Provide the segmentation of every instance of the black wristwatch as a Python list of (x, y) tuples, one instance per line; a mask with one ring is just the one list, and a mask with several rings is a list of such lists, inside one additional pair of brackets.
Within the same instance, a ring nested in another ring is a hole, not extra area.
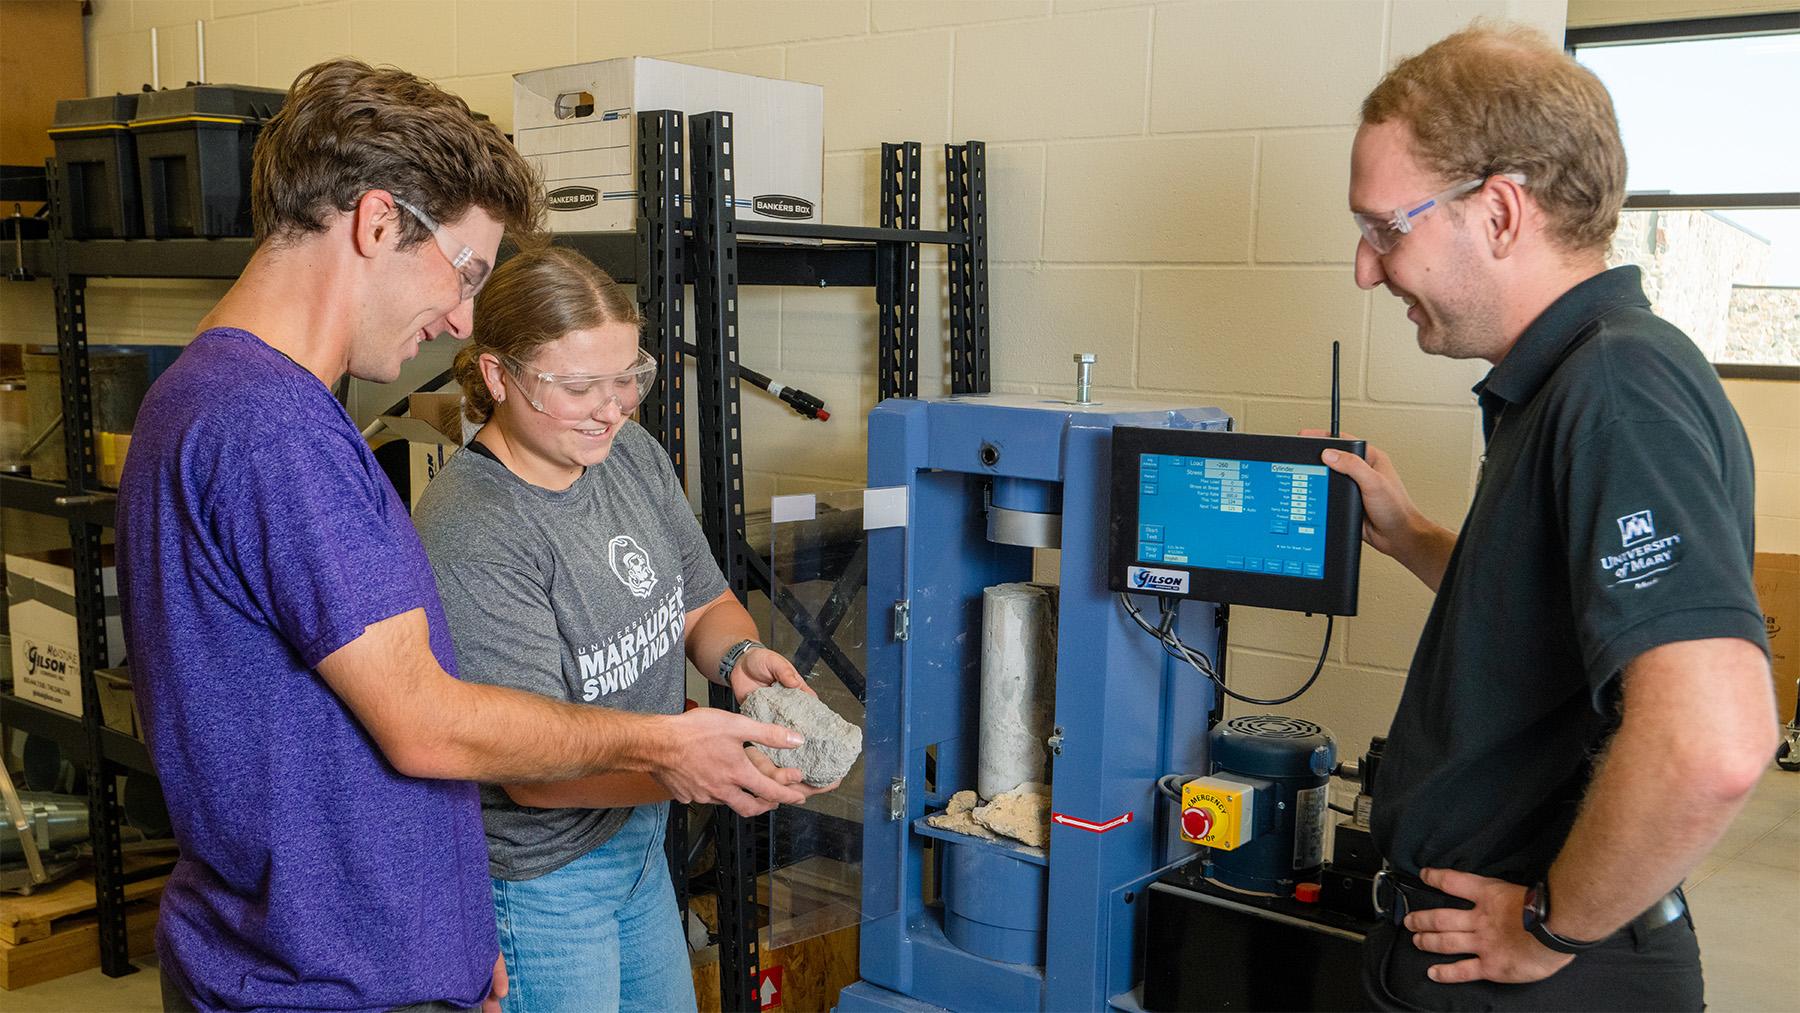
[(765, 647), (760, 642), (753, 639), (744, 639), (731, 646), (722, 657), (719, 668), (717, 682), (721, 685), (730, 685), (730, 675), (743, 655), (753, 649)]
[(1605, 940), (1585, 941), (1570, 940), (1555, 934), (1546, 926), (1550, 916), (1550, 902), (1547, 880), (1541, 880), (1525, 894), (1523, 913), (1523, 928), (1545, 947), (1557, 952), (1567, 954), (1577, 954), (1600, 945)]

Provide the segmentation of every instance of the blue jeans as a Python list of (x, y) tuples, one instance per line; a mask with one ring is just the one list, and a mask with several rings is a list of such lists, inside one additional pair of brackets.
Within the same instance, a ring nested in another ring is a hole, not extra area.
[(637, 806), (618, 833), (588, 854), (549, 874), (523, 881), (492, 880), (501, 949), (509, 979), (509, 991), (502, 1004), (505, 1013), (570, 1013), (603, 1010), (696, 1010), (688, 951), (663, 850), (668, 804)]

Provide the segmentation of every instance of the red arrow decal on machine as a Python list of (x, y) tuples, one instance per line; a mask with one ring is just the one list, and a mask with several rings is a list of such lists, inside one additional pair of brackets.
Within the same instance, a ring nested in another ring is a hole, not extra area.
[(1096, 833), (1104, 833), (1115, 828), (1132, 822), (1134, 814), (1129, 811), (1113, 819), (1102, 823), (1085, 820), (1060, 813), (1052, 813), (1051, 820), (1056, 823)]

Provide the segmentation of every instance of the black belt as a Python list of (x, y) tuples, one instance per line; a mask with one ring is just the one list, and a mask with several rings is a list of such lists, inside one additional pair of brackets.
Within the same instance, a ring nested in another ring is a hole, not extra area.
[[(1430, 887), (1418, 878), (1396, 870), (1388, 869), (1377, 874), (1372, 885), (1372, 901), (1377, 914), (1397, 926), (1403, 926), (1405, 916), (1410, 912), (1440, 908), (1473, 909), (1473, 902)], [(1678, 886), (1659, 899), (1643, 912), (1608, 938), (1629, 934), (1641, 935), (1664, 927), (1682, 918), (1687, 912), (1685, 896)]]

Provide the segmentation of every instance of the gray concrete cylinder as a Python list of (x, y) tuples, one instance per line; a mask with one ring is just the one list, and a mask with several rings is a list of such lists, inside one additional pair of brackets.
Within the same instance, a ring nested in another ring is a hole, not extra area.
[(1055, 586), (1027, 583), (1010, 583), (984, 588), (978, 752), (978, 794), (985, 801), (1027, 782), (1046, 782), (1046, 740), (1051, 733), (1055, 707), (1057, 596)]

